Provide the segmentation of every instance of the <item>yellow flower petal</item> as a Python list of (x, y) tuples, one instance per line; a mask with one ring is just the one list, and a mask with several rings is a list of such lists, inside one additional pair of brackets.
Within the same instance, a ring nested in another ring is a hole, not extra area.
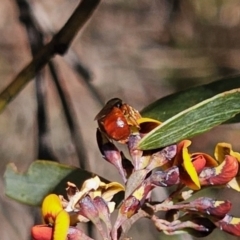
[(225, 159), (225, 155), (230, 155), (236, 158), (240, 163), (240, 153), (236, 152), (235, 153), (232, 149), (232, 145), (228, 143), (218, 143), (215, 148), (215, 152), (214, 153), (215, 157), (220, 163)]
[(64, 210), (63, 210), (57, 215), (54, 226), (53, 240), (66, 240), (69, 226), (70, 224), (70, 218), (68, 213)]
[(188, 148), (191, 144), (191, 141), (189, 140), (184, 140), (177, 144), (177, 152), (172, 165), (174, 166), (178, 166), (180, 169), (180, 178), (184, 184), (185, 184), (190, 188), (196, 190), (200, 189), (200, 184), (197, 172), (192, 162), (191, 156), (193, 156), (188, 152)]
[(105, 185), (105, 190), (109, 190), (107, 191), (111, 190), (116, 189), (114, 190), (124, 191), (125, 189), (123, 185), (117, 182), (111, 182)]
[(81, 191), (86, 192), (93, 190), (96, 190), (99, 186), (101, 182), (98, 176), (96, 176), (94, 177), (89, 179), (84, 182), (81, 188)]
[[(193, 165), (192, 163), (191, 156), (188, 151), (188, 147), (191, 145), (191, 141), (189, 140), (182, 140), (178, 145), (177, 153), (175, 158), (174, 161), (173, 165), (179, 166), (181, 165), (184, 169), (190, 178), (190, 181), (184, 181), (185, 184), (192, 189), (196, 190), (200, 189), (200, 184), (196, 170)], [(184, 174), (180, 172), (180, 178), (184, 178)]]
[(114, 195), (121, 191), (124, 191), (125, 189), (120, 183), (116, 182), (111, 182), (108, 184), (106, 184), (104, 190), (102, 192), (102, 197), (106, 202), (111, 201), (111, 199), (112, 199)]
[(140, 186), (136, 191), (133, 191), (135, 192), (131, 195), (134, 196), (137, 200), (141, 201), (143, 198), (145, 190), (144, 187), (145, 189), (145, 185)]
[(234, 178), (228, 183), (228, 186), (237, 191), (240, 192), (240, 178), (239, 180), (240, 177), (238, 176)]
[(101, 181), (99, 185), (99, 187), (104, 188), (107, 186), (107, 183)]
[(107, 203), (110, 214), (111, 213), (114, 211), (116, 203), (114, 202), (109, 202)]
[(54, 224), (56, 216), (63, 210), (63, 209), (60, 198), (55, 194), (51, 194), (47, 196), (46, 196), (43, 201), (42, 206), (42, 213), (45, 223), (47, 223)]
[(150, 118), (143, 117), (138, 119), (137, 118), (137, 122), (139, 125), (143, 123), (150, 122), (157, 123), (159, 126), (161, 123), (161, 122), (157, 120)]
[(194, 184), (193, 183), (192, 188), (197, 190), (201, 188), (200, 185), (200, 184), (197, 172), (192, 163), (190, 154), (189, 153), (187, 147), (184, 147), (183, 150), (183, 166), (186, 171), (189, 175)]
[(50, 194), (43, 200), (42, 207), (42, 212), (44, 219), (44, 221), (48, 224), (52, 224), (54, 228), (53, 239), (54, 240), (66, 240), (68, 230), (70, 223), (70, 218), (68, 213), (64, 210), (63, 209), (60, 198), (56, 195), (54, 194)]
[(187, 148), (191, 145), (191, 141), (189, 140), (184, 140), (180, 142), (177, 145), (177, 151), (176, 155), (172, 164), (172, 166), (177, 166), (182, 165), (183, 161), (183, 148)]
[(93, 199), (98, 196), (102, 196), (102, 190), (103, 189), (99, 188), (98, 189), (89, 193), (90, 197)]

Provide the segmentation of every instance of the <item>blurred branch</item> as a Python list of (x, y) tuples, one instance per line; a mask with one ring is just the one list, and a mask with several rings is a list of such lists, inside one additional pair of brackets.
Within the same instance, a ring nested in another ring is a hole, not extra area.
[(104, 100), (99, 93), (96, 88), (92, 85), (91, 80), (91, 74), (87, 69), (81, 62), (76, 53), (70, 49), (66, 55), (65, 54), (64, 58), (69, 65), (82, 77), (89, 90), (96, 101), (102, 106), (104, 106), (105, 102)]
[[(56, 160), (56, 157), (54, 156), (48, 136), (48, 128), (45, 104), (45, 89), (44, 84), (43, 71), (39, 71), (36, 75), (35, 80), (35, 84), (37, 103), (37, 114), (38, 136), (38, 150), (37, 159), (43, 159)], [(36, 22), (35, 23), (34, 18), (31, 14), (31, 10), (26, 0), (16, 0), (20, 13), (20, 19), (26, 29), (27, 34), (31, 49), (33, 57), (42, 46), (43, 48), (43, 34), (38, 30)]]
[(48, 64), (53, 80), (55, 84), (62, 104), (68, 127), (70, 131), (73, 142), (74, 143), (78, 158), (80, 168), (85, 169), (89, 168), (88, 167), (85, 160), (87, 159), (86, 156), (84, 149), (84, 144), (80, 134), (78, 134), (79, 132), (76, 121), (73, 119), (77, 119), (74, 115), (74, 113), (70, 103), (69, 97), (65, 89), (67, 89), (65, 87), (61, 86), (55, 65), (51, 60)]
[[(68, 127), (70, 131), (73, 142), (78, 156), (79, 162), (79, 166), (84, 169), (87, 167), (85, 161), (86, 157), (85, 151), (83, 151), (84, 144), (79, 134), (78, 128), (76, 125), (73, 109), (71, 105), (70, 99), (65, 89), (67, 88), (61, 85), (59, 75), (54, 63), (50, 60), (48, 64), (51, 74), (59, 95), (60, 100), (62, 104)], [(37, 103), (38, 111), (37, 117), (38, 123), (38, 134), (39, 138), (38, 145), (38, 159), (56, 159), (53, 154), (51, 149), (51, 145), (47, 136), (48, 132), (48, 128), (45, 105), (45, 97), (44, 80), (42, 76), (42, 71), (37, 73), (35, 80), (36, 86)], [(43, 45), (44, 34), (38, 29), (37, 24), (34, 17), (31, 13), (31, 9), (26, 0), (16, 0), (19, 7), (20, 13), (20, 18), (27, 30), (28, 38), (30, 43), (31, 49), (33, 56), (38, 48), (39, 50)], [(80, 67), (78, 61), (74, 61), (74, 66)], [(85, 71), (85, 73), (89, 78), (85, 80), (89, 82), (90, 75), (87, 75), (88, 71)], [(78, 60), (77, 55), (74, 59)], [(86, 69), (82, 68), (81, 70), (83, 71)]]
[[(84, 64), (78, 56), (75, 50), (70, 47), (65, 55), (64, 54), (64, 59), (69, 65), (80, 77), (78, 80), (82, 81), (83, 80), (94, 99), (103, 106), (105, 103), (104, 99), (98, 91), (94, 86), (92, 82), (92, 73), (90, 69), (86, 66)], [(34, 7), (32, 7), (32, 11), (36, 20), (37, 20), (40, 28), (44, 34), (47, 38), (51, 38), (54, 34), (55, 33), (55, 29), (53, 25), (51, 19), (50, 21), (49, 16), (45, 9), (42, 6), (40, 2), (34, 2)]]
[(71, 16), (67, 22), (59, 32), (55, 34), (51, 41), (38, 51), (38, 52), (33, 59), (16, 77), (0, 94), (0, 112), (2, 112), (6, 106), (24, 87), (36, 74), (40, 70), (44, 67), (55, 54), (63, 55), (67, 50), (73, 39), (77, 33), (91, 16), (101, 0), (82, 0)]

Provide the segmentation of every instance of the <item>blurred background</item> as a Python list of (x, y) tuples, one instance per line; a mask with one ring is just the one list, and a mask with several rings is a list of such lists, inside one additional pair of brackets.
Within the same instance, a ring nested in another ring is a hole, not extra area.
[[(93, 119), (105, 102), (114, 97), (119, 97), (125, 102), (140, 110), (152, 102), (171, 93), (216, 80), (221, 77), (238, 74), (240, 69), (240, 0), (203, 0), (199, 1), (183, 0), (102, 0), (100, 6), (83, 30), (77, 35), (66, 56), (54, 58), (54, 70), (63, 89), (73, 122), (74, 128), (71, 132), (58, 89), (52, 77), (52, 68), (46, 67), (41, 73), (41, 88), (43, 95), (45, 118), (47, 125), (41, 141), (48, 147), (39, 154), (39, 125), (38, 112), (39, 100), (36, 94), (36, 81), (31, 81), (8, 106), (0, 116), (0, 186), (1, 190), (0, 199), (0, 231), (2, 240), (30, 240), (30, 229), (33, 224), (40, 221), (38, 210), (8, 199), (4, 194), (3, 174), (7, 163), (14, 162), (20, 171), (24, 171), (37, 158), (51, 157), (60, 162), (76, 166), (80, 165), (89, 170), (112, 180), (116, 180), (116, 170), (101, 158), (95, 139), (96, 123)], [(40, 0), (0, 0), (0, 90), (4, 89), (16, 75), (32, 58), (28, 35), (24, 24), (24, 15), (19, 7), (26, 3), (36, 26), (43, 34), (42, 39), (46, 44), (64, 24), (78, 4), (78, 0)], [(217, 142), (231, 142), (235, 150), (240, 150), (239, 139), (240, 135), (239, 124), (221, 126), (193, 139), (192, 151), (204, 151), (212, 154)], [(146, 220), (141, 220), (128, 234), (135, 239), (171, 239), (161, 234)], [(235, 206), (232, 212), (236, 213), (239, 207), (238, 197), (226, 188), (218, 198), (230, 198)], [(239, 239), (216, 229), (207, 239)], [(195, 239), (185, 235), (184, 239)]]

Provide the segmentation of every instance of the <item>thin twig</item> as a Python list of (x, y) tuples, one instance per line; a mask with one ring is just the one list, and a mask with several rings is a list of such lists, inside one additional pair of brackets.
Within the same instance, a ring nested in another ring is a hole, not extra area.
[(76, 151), (78, 156), (79, 164), (80, 168), (84, 169), (88, 169), (86, 158), (87, 160), (87, 158), (85, 153), (83, 141), (80, 134), (79, 133), (79, 129), (77, 126), (77, 122), (73, 119), (76, 119), (74, 111), (70, 103), (70, 98), (66, 90), (66, 87), (62, 86), (63, 83), (60, 83), (60, 81), (55, 65), (51, 60), (48, 64), (52, 77), (57, 89), (63, 108), (67, 123), (69, 129), (71, 134), (72, 139), (74, 143)]
[(84, 82), (94, 98), (101, 106), (104, 106), (105, 102), (101, 95), (93, 85), (91, 80), (92, 77), (90, 71), (83, 65), (75, 52), (70, 49), (69, 49), (68, 53), (64, 56), (64, 58), (69, 65), (83, 78)]
[[(79, 166), (84, 169), (87, 169), (85, 158), (86, 160), (86, 155), (84, 149), (83, 141), (78, 133), (80, 128), (76, 127), (76, 123), (73, 109), (72, 110), (70, 99), (66, 91), (66, 87), (61, 87), (60, 79), (53, 61), (50, 60), (48, 64), (52, 77), (57, 89), (59, 96), (60, 100), (62, 104), (66, 119), (68, 127), (70, 131), (77, 153), (79, 161)], [(39, 144), (38, 159), (52, 159), (53, 153), (52, 155), (47, 136), (48, 130), (46, 113), (45, 104), (45, 93), (43, 85), (42, 70), (36, 74), (36, 90), (38, 110), (37, 115), (39, 131)], [(37, 49), (40, 49), (43, 45), (43, 39), (44, 34), (37, 28), (37, 24), (34, 17), (31, 15), (31, 11), (29, 6), (26, 0), (16, 0), (20, 10), (20, 18), (24, 24), (27, 30), (28, 37), (33, 55), (36, 53)], [(79, 66), (78, 61), (75, 62), (75, 66)]]
[(67, 50), (73, 39), (77, 33), (82, 27), (90, 17), (100, 2), (102, 0), (82, 0), (71, 16), (67, 22), (63, 27), (53, 38), (49, 43), (39, 50), (33, 59), (16, 77), (0, 94), (0, 113), (4, 110), (6, 106), (24, 87), (31, 79), (35, 77), (36, 73), (44, 67), (55, 54), (63, 55)]
[[(53, 153), (50, 146), (50, 142), (48, 136), (48, 128), (46, 112), (45, 103), (45, 93), (43, 71), (39, 71), (36, 75), (35, 80), (35, 84), (37, 103), (37, 114), (38, 136), (38, 150), (37, 159), (41, 159), (56, 160), (56, 158)], [(36, 22), (35, 23), (34, 18), (31, 14), (31, 10), (26, 0), (16, 0), (20, 13), (20, 19), (25, 27), (33, 57), (42, 46), (43, 48), (43, 34), (38, 30)]]

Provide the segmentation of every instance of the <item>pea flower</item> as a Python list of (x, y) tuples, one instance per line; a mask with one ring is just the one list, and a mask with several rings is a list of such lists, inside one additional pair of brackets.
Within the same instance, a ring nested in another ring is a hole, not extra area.
[[(239, 169), (240, 153), (234, 152), (231, 145), (226, 143), (218, 143), (215, 149), (214, 157), (202, 152), (190, 153), (189, 148), (191, 144), (191, 140), (185, 140), (162, 148), (145, 151), (137, 148), (140, 140), (152, 130), (162, 123), (151, 118), (143, 118), (137, 110), (125, 103), (121, 99), (115, 98), (108, 102), (95, 118), (98, 122), (97, 139), (98, 146), (103, 158), (110, 163), (115, 166), (126, 187), (117, 182), (104, 183), (98, 176), (88, 179), (79, 187), (68, 181), (66, 190), (67, 198), (53, 194), (48, 195), (44, 200), (42, 206), (42, 213), (45, 224), (32, 227), (32, 235), (34, 240), (93, 240), (75, 226), (80, 222), (92, 222), (104, 240), (122, 240), (127, 227), (143, 216), (153, 222), (157, 229), (168, 235), (173, 235), (187, 232), (197, 237), (204, 237), (208, 235), (217, 227), (233, 235), (240, 236), (240, 218), (229, 215), (233, 204), (228, 200), (217, 200), (204, 196), (196, 198), (194, 194), (200, 191), (202, 187), (215, 185), (220, 186), (229, 186), (240, 192), (240, 174)], [(171, 193), (164, 199), (152, 202), (152, 190), (158, 187), (171, 187)], [(115, 209), (115, 204), (112, 200), (114, 195), (124, 190), (124, 194), (114, 225), (110, 219), (110, 215)], [(129, 159), (115, 146), (114, 141), (125, 145), (129, 152)], [(165, 218), (160, 218), (155, 214), (161, 211), (166, 211)]]
[[(180, 169), (180, 176), (181, 182), (190, 188), (194, 190), (200, 190), (201, 186), (210, 185), (222, 185), (226, 184), (233, 179), (236, 175), (238, 171), (238, 167), (237, 160), (234, 156), (225, 155), (221, 154), (222, 158), (220, 162), (218, 158), (216, 159), (205, 153), (198, 152), (193, 154), (189, 153), (188, 148), (191, 144), (191, 140), (184, 140), (177, 144), (177, 151), (176, 155), (174, 159), (170, 164), (174, 166), (178, 166)], [(219, 153), (219, 147), (218, 150)]]
[[(239, 166), (240, 158), (240, 153), (236, 152), (235, 153), (232, 149), (232, 145), (228, 143), (226, 143), (222, 142), (224, 143), (219, 143), (216, 145), (214, 154), (216, 159), (220, 162), (222, 162), (224, 159), (225, 155), (229, 155), (236, 158), (238, 160), (238, 164)], [(237, 191), (240, 192), (240, 174), (238, 169), (238, 173), (230, 182), (226, 185)]]
[(70, 217), (68, 213), (64, 209), (61, 202), (61, 198), (54, 194), (49, 194), (51, 195), (46, 196), (42, 204), (42, 213), (45, 224), (39, 225), (32, 227), (31, 233), (33, 240), (75, 240), (79, 239), (88, 240), (93, 240), (86, 235), (80, 230), (74, 227), (70, 227)]
[[(115, 208), (115, 202), (111, 201), (114, 195), (120, 191), (124, 191), (124, 187), (120, 184), (116, 182), (105, 183), (100, 180), (98, 176), (92, 178), (85, 181), (79, 191), (75, 184), (68, 182), (67, 192), (68, 200), (64, 199), (62, 196), (58, 196), (55, 194), (51, 194), (45, 197), (42, 204), (42, 211), (43, 219), (45, 224), (32, 227), (32, 236), (34, 240), (63, 240), (70, 239), (74, 240), (80, 239), (87, 240), (91, 239), (80, 230), (73, 227), (79, 222), (83, 222), (92, 221), (100, 232), (104, 239), (107, 239), (111, 229), (111, 223), (109, 217), (111, 212), (113, 212)], [(108, 236), (105, 232), (100, 219), (106, 224), (108, 231)]]
[[(97, 197), (101, 197), (107, 203), (110, 213), (114, 211), (115, 206), (115, 202), (111, 202), (111, 201), (115, 194), (116, 194), (121, 191), (124, 191), (125, 189), (121, 184), (117, 182), (113, 182), (107, 183), (102, 182), (98, 176), (89, 179), (84, 182), (80, 190), (77, 188), (75, 184), (68, 182), (67, 194), (68, 196), (69, 202), (66, 204), (65, 202), (65, 210), (69, 212), (78, 210), (78, 206), (77, 205), (81, 199), (88, 195), (93, 199)], [(82, 221), (81, 216), (78, 221)]]

